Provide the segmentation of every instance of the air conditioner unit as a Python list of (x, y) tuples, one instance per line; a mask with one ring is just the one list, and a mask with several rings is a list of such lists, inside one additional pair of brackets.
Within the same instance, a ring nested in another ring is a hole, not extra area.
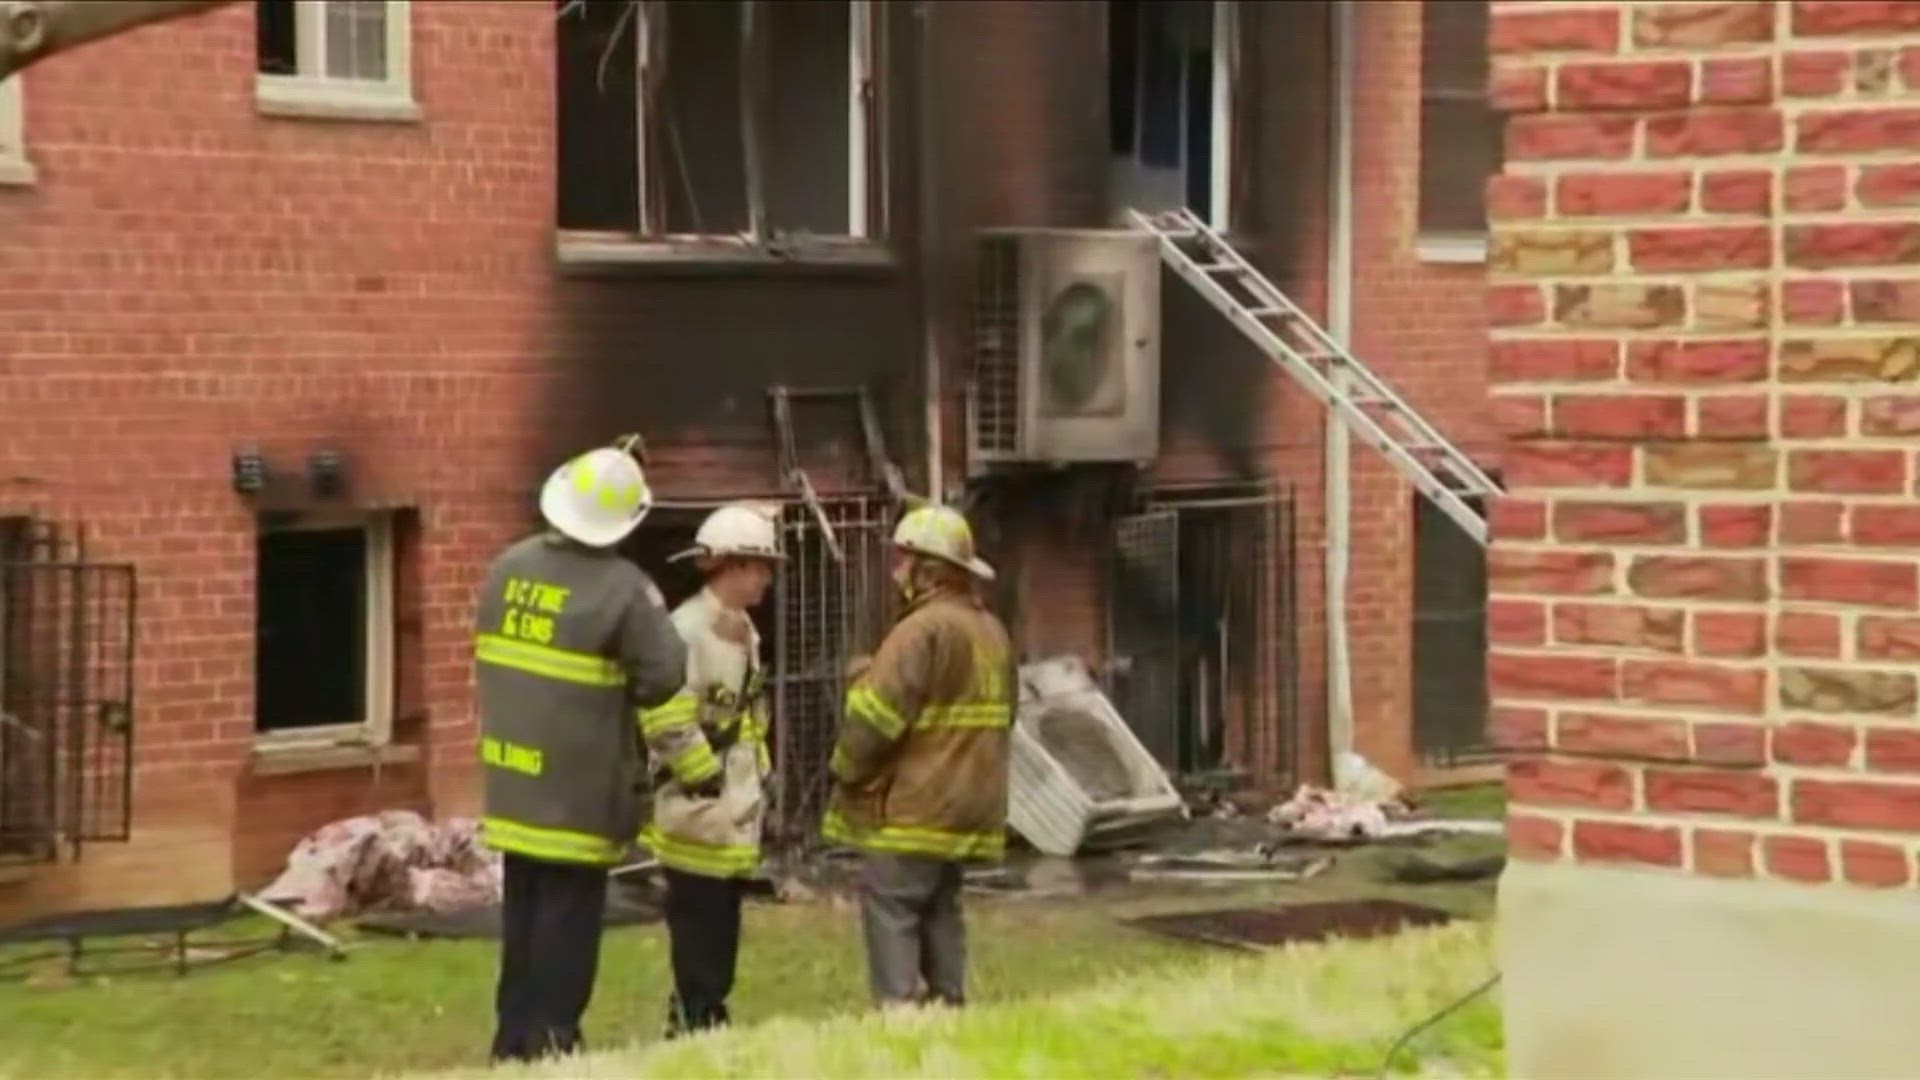
[(983, 231), (976, 307), (974, 371), (969, 396), (969, 471), (977, 474), (1012, 465), (1151, 462), (1159, 451), (1160, 269), (1155, 238), (1135, 231), (1006, 229)]

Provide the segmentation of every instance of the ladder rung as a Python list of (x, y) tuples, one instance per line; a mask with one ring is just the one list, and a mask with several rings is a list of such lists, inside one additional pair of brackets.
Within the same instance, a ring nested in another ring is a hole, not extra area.
[(1160, 237), (1163, 261), (1189, 278), (1211, 305), (1230, 318), (1284, 372), (1321, 394), (1332, 391), (1330, 403), (1364, 443), (1386, 454), (1412, 483), (1479, 542), (1485, 544), (1485, 519), (1463, 501), (1470, 497), (1498, 495), (1500, 489), (1475, 463), (1429, 424), (1360, 361), (1291, 302), (1282, 291), (1190, 209), (1151, 213), (1135, 210), (1131, 218)]

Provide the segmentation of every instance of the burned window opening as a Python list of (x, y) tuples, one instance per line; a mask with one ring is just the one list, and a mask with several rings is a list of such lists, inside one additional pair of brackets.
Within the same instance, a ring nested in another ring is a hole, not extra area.
[(131, 565), (88, 563), (83, 536), (42, 522), (13, 519), (0, 524), (0, 865), (52, 861), (64, 850), (77, 857), (84, 843), (127, 840), (131, 829), (135, 575)]
[(1230, 131), (1232, 50), (1236, 31), (1232, 5), (1190, 0), (1109, 0), (1107, 15), (1109, 138), (1114, 196), (1120, 206), (1154, 210), (1191, 208), (1203, 218), (1222, 225), (1215, 210), (1223, 210), (1228, 135)]
[[(1413, 497), (1414, 527), (1412, 622), (1412, 708), (1415, 750), (1427, 764), (1447, 767), (1491, 759), (1492, 751), (1488, 740), (1487, 647), (1487, 552), (1430, 500), (1417, 494)], [(1468, 499), (1476, 514), (1484, 514), (1484, 500)]]
[(559, 2), (559, 227), (567, 231), (620, 233), (648, 238), (723, 238), (766, 245), (809, 237), (858, 238), (874, 233), (873, 136), (879, 129), (872, 71), (876, 69), (872, 19), (879, 8), (868, 0), (782, 0), (778, 4), (743, 0), (594, 0), (573, 4)]

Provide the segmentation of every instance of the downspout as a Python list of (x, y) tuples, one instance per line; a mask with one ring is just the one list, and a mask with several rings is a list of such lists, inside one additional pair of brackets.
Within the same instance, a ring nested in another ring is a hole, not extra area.
[(922, 294), (921, 307), (925, 393), (926, 462), (928, 498), (935, 503), (944, 502), (943, 415), (943, 370), (940, 329), (942, 275), (939, 271), (937, 177), (937, 150), (934, 119), (935, 61), (934, 0), (918, 0), (913, 11), (919, 23), (917, 124), (918, 134), (919, 237)]
[[(1329, 778), (1337, 784), (1343, 775), (1342, 758), (1355, 744), (1347, 607), (1351, 536), (1350, 431), (1338, 415), (1329, 409), (1325, 429), (1325, 477), (1326, 537), (1324, 556), (1326, 611), (1326, 653), (1328, 758)], [(1349, 0), (1335, 0), (1331, 7), (1331, 112), (1333, 145), (1329, 198), (1331, 222), (1327, 262), (1328, 331), (1337, 342), (1350, 349), (1353, 330), (1354, 246), (1353, 182), (1354, 6)], [(1337, 386), (1348, 386), (1344, 370), (1334, 372)]]

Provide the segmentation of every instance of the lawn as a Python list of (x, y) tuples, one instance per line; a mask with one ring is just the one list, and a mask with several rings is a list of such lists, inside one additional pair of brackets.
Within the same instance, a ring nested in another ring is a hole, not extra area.
[[(858, 1014), (866, 1005), (855, 913), (842, 902), (751, 905), (733, 1014), (744, 1027), (729, 1038), (647, 1049), (660, 1033), (668, 984), (664, 930), (652, 925), (609, 932), (588, 1034), (595, 1046), (628, 1050), (595, 1075), (632, 1076), (636, 1060), (657, 1075), (955, 1075), (1155, 1075), (1101, 1054), (1145, 1054), (1162, 1075), (1238, 1075), (1258, 1061), (1312, 1073), (1321, 1063), (1370, 1075), (1373, 1061), (1398, 1029), (1482, 980), (1491, 969), (1482, 933), (1454, 931), (1408, 937), (1401, 943), (1287, 955), (1283, 960), (1221, 964), (1221, 952), (1152, 936), (1119, 924), (1126, 916), (1242, 903), (1390, 895), (1479, 917), (1492, 906), (1489, 883), (1408, 888), (1382, 880), (1384, 853), (1368, 849), (1344, 856), (1335, 869), (1307, 883), (1178, 892), (1132, 890), (1072, 900), (984, 898), (971, 903), (974, 1009), (963, 1022), (932, 1018), (887, 1025), (872, 1056), (842, 1062), (830, 1047), (867, 1029), (802, 1023)], [(412, 942), (361, 936), (349, 960), (337, 964), (309, 955), (261, 958), (193, 972), (182, 980), (159, 974), (0, 985), (0, 1077), (39, 1080), (139, 1078), (360, 1078), (471, 1068), (485, 1057), (497, 947), (489, 942)], [(1491, 1007), (1483, 1002), (1421, 1041), (1420, 1047), (1475, 1067), (1498, 1038)], [(1031, 1046), (1032, 1059), (982, 1058), (979, 1052), (1010, 1038)], [(994, 1006), (1039, 997), (1070, 1031), (1045, 1026), (1034, 1010)], [(794, 1064), (765, 1072), (775, 1045), (796, 1047)], [(951, 1049), (922, 1050), (928, 1032), (953, 1040)], [(1468, 838), (1439, 847), (1486, 848), (1489, 838)]]
[[(893, 1016), (842, 1017), (815, 1021), (784, 1018), (714, 1036), (628, 1049), (511, 1073), (529, 1080), (650, 1077), (709, 1078), (825, 1077), (870, 1080), (895, 1078), (1030, 1077), (1046, 1080), (1134, 1077), (1372, 1077), (1398, 1035), (1455, 1001), (1489, 972), (1492, 931), (1486, 923), (1465, 923), (1372, 941), (1289, 948), (1262, 958), (1226, 960), (1132, 975), (1115, 984), (1021, 1002), (1003, 1001), (958, 1013), (936, 1010)], [(1418, 1068), (1421, 1075), (1499, 1076), (1501, 1030), (1496, 994), (1467, 1004), (1396, 1057), (1396, 1071)], [(440, 1075), (433, 1080), (480, 1080), (487, 1072), (471, 1069)]]

